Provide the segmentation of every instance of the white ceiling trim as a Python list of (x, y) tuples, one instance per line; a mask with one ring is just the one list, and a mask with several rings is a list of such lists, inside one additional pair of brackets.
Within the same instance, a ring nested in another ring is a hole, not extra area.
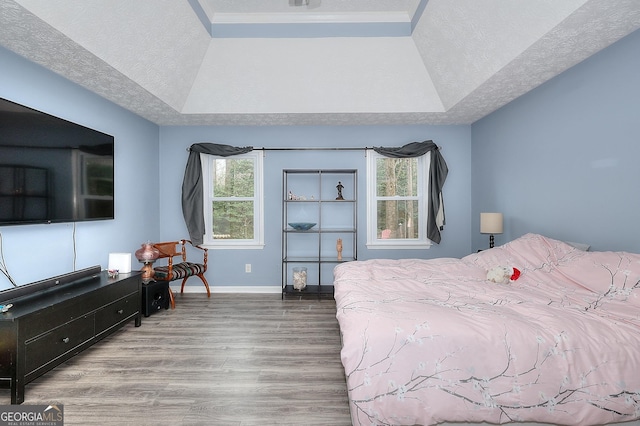
[[(387, 4), (386, 8), (371, 10), (363, 10), (362, 7), (354, 10), (343, 10), (332, 8), (326, 10), (306, 7), (286, 7), (286, 2), (270, 3), (273, 10), (268, 11), (258, 8), (258, 13), (244, 7), (242, 12), (230, 12), (224, 7), (224, 1), (216, 0), (189, 0), (189, 2), (213, 38), (267, 38), (354, 37), (379, 37), (410, 36), (414, 25), (428, 0), (405, 1)], [(254, 8), (259, 5), (264, 6), (264, 3), (253, 3)], [(359, 3), (355, 0), (352, 4)], [(314, 2), (319, 5), (320, 1)]]
[(214, 24), (308, 24), (333, 23), (409, 23), (411, 20), (407, 12), (346, 12), (342, 13), (272, 13), (268, 14), (260, 13), (215, 13), (211, 21)]
[[(296, 39), (240, 38), (212, 39), (188, 3), (165, 0), (3, 0), (0, 4), (0, 44), (159, 125), (345, 125), (374, 124), (470, 124), (640, 27), (640, 1), (634, 0), (429, 0), (411, 37), (382, 37)], [(352, 0), (348, 2), (323, 0), (325, 4), (346, 12), (371, 4), (378, 13), (396, 5), (413, 17), (421, 1)], [(238, 13), (249, 4), (266, 9), (276, 1), (205, 0), (222, 13)]]
[(412, 18), (406, 11), (370, 12), (316, 13), (303, 12), (257, 13), (214, 13), (211, 19), (209, 30), (212, 37), (219, 38), (286, 38), (351, 37), (399, 37), (411, 35), (412, 27)]
[(328, 22), (308, 22), (270, 23), (266, 22), (258, 23), (230, 23), (212, 22), (210, 32), (212, 38), (312, 38), (335, 37), (397, 37), (410, 36), (412, 29), (411, 22)]

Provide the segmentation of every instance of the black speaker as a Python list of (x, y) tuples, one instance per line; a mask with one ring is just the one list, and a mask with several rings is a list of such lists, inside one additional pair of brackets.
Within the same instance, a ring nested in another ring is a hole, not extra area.
[(142, 312), (145, 317), (149, 316), (153, 313), (163, 309), (168, 309), (170, 305), (169, 294), (169, 281), (154, 281), (146, 284), (142, 283)]

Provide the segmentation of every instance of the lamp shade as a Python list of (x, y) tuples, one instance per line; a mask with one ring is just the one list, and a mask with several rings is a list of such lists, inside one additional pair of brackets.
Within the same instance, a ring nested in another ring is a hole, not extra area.
[(141, 262), (152, 262), (159, 258), (160, 253), (158, 249), (154, 247), (152, 243), (148, 242), (143, 244), (142, 244), (140, 249), (136, 250), (135, 255), (137, 259)]
[(503, 233), (503, 213), (481, 213), (480, 220), (480, 232), (487, 234), (499, 234)]

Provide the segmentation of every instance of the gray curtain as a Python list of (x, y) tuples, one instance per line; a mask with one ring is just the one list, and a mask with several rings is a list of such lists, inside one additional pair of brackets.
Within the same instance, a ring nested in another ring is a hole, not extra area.
[(203, 242), (203, 236), (205, 232), (205, 225), (203, 213), (203, 190), (202, 171), (200, 157), (200, 153), (202, 153), (225, 157), (235, 155), (243, 154), (252, 151), (253, 147), (235, 147), (227, 145), (208, 143), (198, 143), (191, 145), (184, 176), (182, 188), (182, 207), (184, 219), (186, 224), (190, 239), (194, 245), (201, 245)]
[(373, 147), (374, 151), (384, 156), (396, 158), (408, 158), (417, 157), (425, 154), (431, 151), (431, 157), (429, 187), (427, 237), (432, 241), (439, 244), (441, 241), (441, 236), (440, 231), (443, 230), (445, 224), (444, 207), (442, 191), (448, 172), (448, 167), (437, 146), (432, 140), (421, 142), (413, 142), (401, 147)]

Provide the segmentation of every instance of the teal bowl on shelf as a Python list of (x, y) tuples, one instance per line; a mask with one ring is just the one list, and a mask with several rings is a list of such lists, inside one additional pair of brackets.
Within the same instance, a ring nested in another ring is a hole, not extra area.
[(316, 225), (316, 223), (313, 223), (301, 222), (299, 223), (289, 223), (287, 224), (293, 228), (293, 229), (301, 231), (305, 231), (310, 229)]

